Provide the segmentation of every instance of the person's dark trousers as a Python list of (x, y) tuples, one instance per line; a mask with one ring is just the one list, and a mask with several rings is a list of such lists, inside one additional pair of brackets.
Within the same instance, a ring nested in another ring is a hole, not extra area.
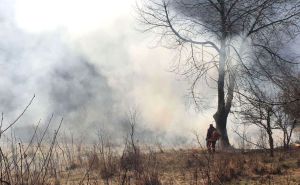
[(207, 147), (209, 152), (212, 152), (210, 151), (215, 152), (215, 149), (216, 141), (211, 141), (207, 140)]
[(212, 147), (212, 151), (215, 152), (216, 141), (211, 141), (212, 145), (211, 143)]

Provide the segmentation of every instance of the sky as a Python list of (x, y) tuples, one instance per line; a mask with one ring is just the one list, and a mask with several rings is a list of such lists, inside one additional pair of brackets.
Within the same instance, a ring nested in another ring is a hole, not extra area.
[[(57, 124), (59, 119), (64, 117), (63, 132), (70, 132), (88, 137), (96, 135), (96, 130), (103, 129), (114, 136), (122, 138), (128, 129), (126, 121), (127, 115), (130, 110), (136, 110), (138, 114), (137, 123), (138, 131), (142, 139), (148, 140), (156, 139), (163, 143), (186, 143), (190, 139), (194, 137), (193, 132), (197, 130), (204, 139), (208, 125), (213, 122), (212, 116), (215, 111), (215, 95), (208, 98), (211, 108), (196, 112), (188, 96), (189, 83), (180, 76), (170, 72), (170, 67), (178, 55), (176, 51), (157, 46), (151, 33), (142, 33), (136, 20), (135, 7), (136, 0), (116, 0), (112, 1), (98, 0), (0, 0), (0, 66), (0, 85), (0, 109), (4, 114), (4, 125), (8, 125), (24, 108), (35, 93), (36, 97), (26, 113), (14, 127), (23, 129), (36, 124), (40, 118), (44, 124), (53, 112), (54, 116), (53, 125)], [(199, 90), (205, 93), (211, 92), (204, 87)], [(228, 132), (232, 126), (229, 120)]]

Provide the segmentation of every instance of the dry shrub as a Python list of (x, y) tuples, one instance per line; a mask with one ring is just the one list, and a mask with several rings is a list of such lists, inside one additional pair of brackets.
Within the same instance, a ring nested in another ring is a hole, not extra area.
[(118, 158), (115, 156), (109, 155), (111, 156), (106, 156), (106, 158), (102, 158), (100, 162), (100, 175), (102, 179), (107, 180), (113, 178), (118, 172)]
[(275, 167), (271, 168), (270, 172), (269, 173), (269, 174), (276, 175), (282, 175), (284, 172), (284, 168), (283, 170), (282, 166), (278, 165)]
[(273, 163), (274, 162), (274, 158), (272, 158), (268, 156), (263, 156), (262, 158), (262, 162), (265, 163)]
[(150, 174), (146, 175), (141, 179), (143, 180), (141, 184), (138, 185), (162, 185), (162, 184), (157, 173), (154, 174)]
[(81, 167), (80, 166), (80, 165), (76, 163), (73, 161), (67, 166), (66, 165), (66, 170), (74, 170)]
[(258, 166), (254, 168), (253, 167), (253, 172), (254, 170), (255, 174), (259, 175), (263, 175), (267, 174), (268, 170), (265, 166)]
[(89, 169), (94, 170), (99, 170), (101, 168), (100, 164), (100, 160), (96, 152), (92, 151), (94, 152), (91, 152), (88, 156), (87, 160), (88, 166)]
[(260, 154), (254, 153), (243, 154), (239, 153), (219, 153), (212, 155), (190, 153), (187, 156), (184, 168), (190, 172), (193, 179), (193, 184), (197, 183), (197, 181), (203, 181), (207, 184), (221, 184), (230, 182), (237, 179), (244, 178), (253, 177), (253, 175), (265, 176), (266, 175), (280, 175), (285, 174), (288, 168), (285, 164), (274, 164), (274, 160), (268, 160)]
[(135, 171), (137, 172), (142, 171), (142, 157), (139, 149), (137, 149), (133, 150), (130, 146), (127, 150), (125, 150), (121, 158), (120, 162), (121, 168), (125, 170), (125, 169), (131, 171)]
[(236, 179), (240, 176), (244, 175), (245, 165), (245, 160), (243, 160), (243, 158), (237, 154), (236, 153), (237, 157), (234, 157), (234, 158), (230, 156), (225, 154), (224, 156), (220, 156), (216, 158), (213, 164), (214, 164), (214, 169), (215, 177), (218, 179), (214, 179), (215, 181), (226, 182)]
[[(48, 127), (50, 125), (53, 115), (52, 115), (47, 125), (49, 125), (43, 130), (41, 130), (41, 135), (37, 138), (38, 125), (29, 143), (24, 144), (20, 141), (16, 143), (16, 139), (12, 134), (10, 141), (10, 147), (3, 148), (0, 145), (0, 159), (1, 175), (0, 180), (1, 184), (16, 185), (23, 185), (30, 184), (38, 185), (49, 184), (52, 179), (57, 177), (58, 169), (56, 169), (58, 165), (57, 160), (54, 159), (54, 154), (56, 150), (57, 144), (57, 136), (61, 126), (63, 120), (62, 118), (57, 128), (54, 132), (52, 137), (47, 140), (45, 138), (45, 134), (49, 132)], [(4, 133), (2, 132), (0, 135)]]
[(56, 185), (61, 185), (61, 184), (60, 180), (56, 178), (57, 179), (55, 179), (53, 184)]
[(171, 178), (169, 179), (168, 179), (162, 184), (167, 185), (173, 185), (177, 183), (175, 181), (174, 178)]
[(207, 165), (205, 163), (205, 157), (204, 159), (202, 155), (201, 157), (201, 154), (196, 151), (193, 151), (189, 153), (188, 154), (185, 161), (185, 168), (189, 169), (191, 168), (195, 168)]
[(139, 179), (139, 185), (161, 185), (162, 183), (160, 177), (159, 164), (158, 166), (159, 162), (157, 155), (157, 152), (154, 151), (150, 149), (148, 153), (147, 154), (146, 153), (144, 158), (140, 158), (144, 161), (140, 164), (143, 164), (143, 171), (141, 176)]

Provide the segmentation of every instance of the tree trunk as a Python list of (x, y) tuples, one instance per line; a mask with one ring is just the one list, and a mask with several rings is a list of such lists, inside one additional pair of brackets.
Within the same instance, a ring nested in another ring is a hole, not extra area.
[(269, 133), (268, 131), (269, 142), (270, 150), (270, 156), (273, 157), (274, 157), (274, 144), (272, 134), (272, 132)]
[(271, 110), (268, 110), (267, 113), (267, 131), (269, 143), (270, 151), (270, 156), (273, 157), (274, 157), (274, 143), (272, 135), (271, 119)]
[(220, 138), (221, 146), (222, 149), (229, 147), (230, 145), (228, 137), (226, 125), (227, 125), (227, 117), (218, 116), (214, 116), (216, 123), (217, 130), (220, 132), (221, 136)]
[(288, 125), (286, 128), (286, 149), (290, 149), (290, 145), (292, 134), (293, 134), (293, 130), (294, 130), (297, 124), (297, 120), (295, 118), (291, 126), (290, 130), (288, 130)]
[[(227, 98), (227, 102), (225, 102), (225, 94), (224, 90), (225, 76), (225, 65), (226, 61), (225, 40), (221, 40), (219, 68), (218, 74), (219, 72), (218, 81), (218, 104), (217, 111), (213, 116), (215, 120), (217, 129), (220, 132), (221, 136), (220, 140), (221, 142), (221, 146), (223, 149), (229, 147), (230, 145), (227, 133), (227, 127), (226, 129), (227, 123), (227, 119), (231, 106), (232, 97)], [(232, 91), (227, 93), (233, 95), (233, 90), (234, 89), (229, 88), (229, 91)]]
[(285, 150), (287, 150), (289, 147), (289, 140), (288, 136), (287, 129), (285, 126), (282, 130), (283, 130), (283, 145)]

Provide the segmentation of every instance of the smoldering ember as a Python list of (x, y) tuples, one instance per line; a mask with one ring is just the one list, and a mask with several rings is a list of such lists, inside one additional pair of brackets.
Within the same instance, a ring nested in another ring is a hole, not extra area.
[(252, 185), (263, 184), (300, 185), (300, 0), (111, 0), (0, 0), (0, 103), (1, 118), (0, 129), (0, 185), (197, 185)]

